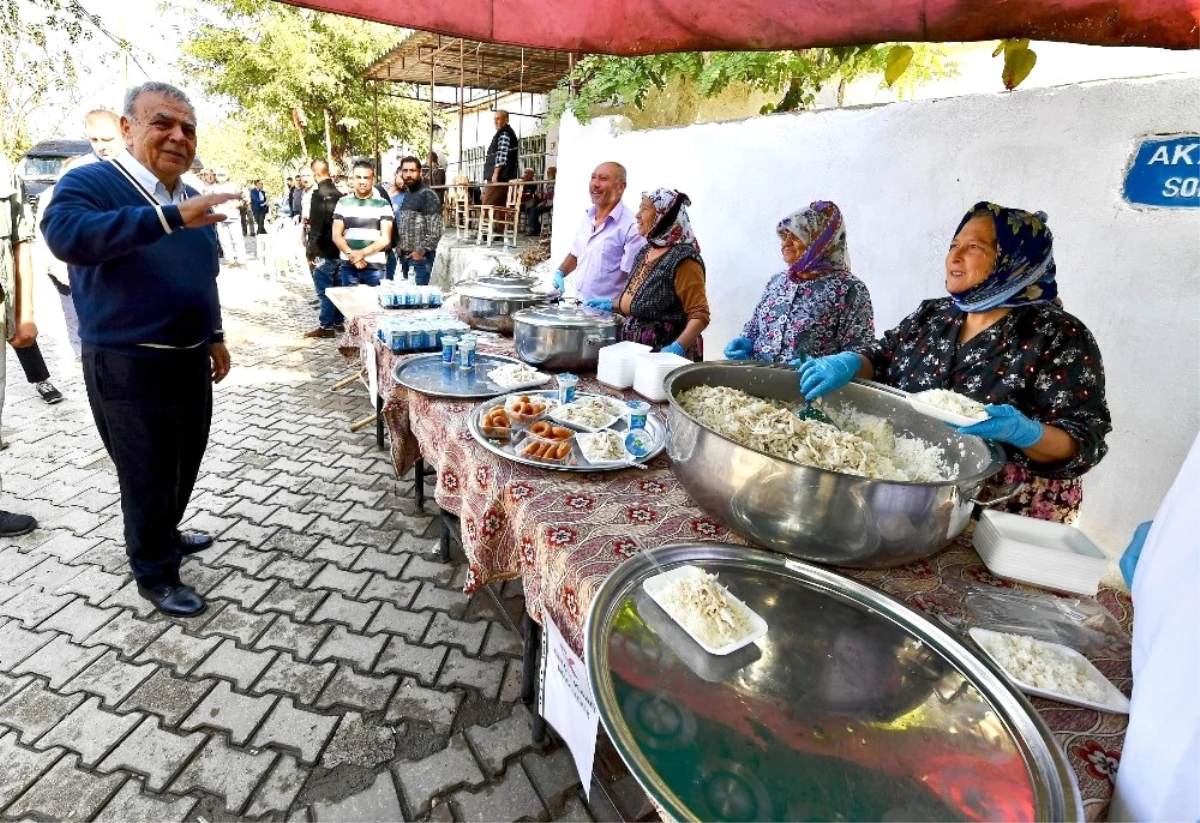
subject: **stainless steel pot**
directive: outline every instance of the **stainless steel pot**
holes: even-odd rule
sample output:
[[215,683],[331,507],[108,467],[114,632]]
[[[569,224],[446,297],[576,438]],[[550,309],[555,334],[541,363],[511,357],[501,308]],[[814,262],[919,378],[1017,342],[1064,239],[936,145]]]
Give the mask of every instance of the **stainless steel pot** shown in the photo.
[[529,364],[550,369],[587,372],[596,370],[600,348],[616,342],[618,318],[611,313],[588,308],[575,303],[562,303],[557,305],[526,309],[515,314],[513,318],[515,347],[517,356]]
[[518,311],[547,302],[553,293],[538,286],[538,277],[515,274],[489,274],[458,286],[459,303],[458,312],[460,317],[472,327],[511,335],[513,331],[513,315]]
[[916,413],[902,399],[853,383],[829,396],[828,403],[848,403],[863,412],[890,419],[897,433],[907,433],[942,448],[947,462],[956,468],[955,480],[933,483],[884,481],[803,466],[749,449],[707,429],[679,407],[676,396],[697,385],[728,386],[759,397],[798,402],[799,384],[795,370],[770,364],[697,363],[673,371],[664,382],[670,408],[667,450],[678,478],[698,505],[756,544],[790,555],[821,563],[861,568],[898,566],[937,553],[965,529],[982,485],[1004,465],[1000,449],[978,438],[960,436],[940,422]]

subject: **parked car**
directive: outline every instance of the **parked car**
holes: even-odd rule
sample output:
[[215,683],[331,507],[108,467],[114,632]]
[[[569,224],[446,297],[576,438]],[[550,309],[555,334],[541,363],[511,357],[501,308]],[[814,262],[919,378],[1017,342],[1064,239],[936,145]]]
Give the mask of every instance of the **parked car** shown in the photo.
[[68,158],[84,155],[91,152],[90,143],[86,140],[53,139],[40,141],[27,151],[22,160],[18,172],[25,182],[28,199],[36,215],[37,201],[41,194],[56,182],[62,166]]

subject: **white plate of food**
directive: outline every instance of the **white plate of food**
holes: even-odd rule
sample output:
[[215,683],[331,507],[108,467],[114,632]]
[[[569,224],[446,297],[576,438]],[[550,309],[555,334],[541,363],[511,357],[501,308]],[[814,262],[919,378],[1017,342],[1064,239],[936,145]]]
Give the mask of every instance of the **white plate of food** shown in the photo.
[[1004,672],[1009,679],[1024,693],[1115,714],[1129,714],[1130,702],[1084,655],[1066,646],[1037,639],[1029,636],[995,632],[975,626],[968,631],[971,638]]
[[959,426],[967,426],[984,421],[989,417],[984,404],[958,393],[942,389],[934,389],[908,395],[908,402],[914,410],[924,415]]
[[626,432],[617,432],[610,429],[605,429],[597,432],[576,434],[575,439],[581,453],[591,466],[619,466],[633,464],[636,458],[625,447]]
[[766,622],[718,582],[717,577],[693,565],[683,565],[643,581],[643,588],[649,597],[708,653],[720,656],[727,655],[750,644],[764,636],[768,629]]
[[584,432],[593,433],[608,429],[621,419],[627,409],[622,402],[595,395],[580,398],[571,403],[552,409],[548,416],[555,421]]
[[551,375],[538,371],[523,363],[512,363],[502,365],[488,372],[487,377],[498,386],[507,391],[513,391],[543,385],[552,379]]

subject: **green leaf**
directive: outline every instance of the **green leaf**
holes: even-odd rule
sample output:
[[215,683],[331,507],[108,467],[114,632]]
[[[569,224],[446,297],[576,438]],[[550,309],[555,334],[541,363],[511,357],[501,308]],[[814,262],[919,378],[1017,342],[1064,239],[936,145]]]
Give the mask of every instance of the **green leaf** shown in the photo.
[[901,77],[911,62],[915,52],[912,47],[900,44],[892,47],[887,54],[884,75],[886,84],[890,87]]
[[1010,91],[1016,88],[1032,72],[1037,60],[1036,53],[1028,48],[1029,47],[1008,49],[1005,53],[1004,66],[1002,72],[1002,80],[1006,89]]

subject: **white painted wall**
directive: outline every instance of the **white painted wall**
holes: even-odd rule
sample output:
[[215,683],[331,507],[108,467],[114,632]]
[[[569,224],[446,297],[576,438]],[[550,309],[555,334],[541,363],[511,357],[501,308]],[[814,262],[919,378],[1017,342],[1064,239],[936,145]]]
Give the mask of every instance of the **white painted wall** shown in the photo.
[[599,119],[584,127],[569,119],[562,124],[552,260],[564,257],[587,202],[587,179],[595,165],[604,160],[619,160],[630,170],[626,204],[636,208],[638,191],[659,186],[680,187],[694,201],[690,213],[706,259],[713,320],[706,334],[708,356],[717,358],[752,310],[768,277],[782,269],[774,227],[783,216],[817,198],[836,201],[846,216],[853,270],[871,289],[879,332],[895,325],[923,299],[943,295],[943,253],[960,216],[980,199],[1046,212],[1055,234],[1060,293],[1068,310],[1080,317],[1096,336],[1104,356],[1114,429],[1107,459],[1086,477],[1082,526],[1112,553],[1122,550],[1137,523],[1152,517],[1200,425],[1200,211],[1135,209],[1120,199],[1124,171],[1140,134],[1200,131],[1200,77],[1122,81],[756,118],[745,121],[626,133],[617,119]]

